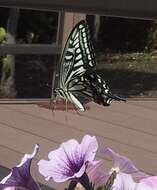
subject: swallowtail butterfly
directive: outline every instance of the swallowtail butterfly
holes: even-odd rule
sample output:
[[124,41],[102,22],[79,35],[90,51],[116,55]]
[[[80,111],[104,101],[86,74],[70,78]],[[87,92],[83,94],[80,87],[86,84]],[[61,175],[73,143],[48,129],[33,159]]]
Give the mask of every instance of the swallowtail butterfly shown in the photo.
[[66,100],[71,102],[75,106],[78,111],[85,111],[84,104],[86,102],[93,101],[99,104],[108,105],[110,104],[111,100],[123,100],[116,96],[112,95],[108,87],[105,82],[100,76],[96,74],[95,69],[96,64],[95,55],[93,47],[87,22],[82,20],[74,27],[69,36],[64,49],[63,52],[60,63],[60,71],[59,76],[58,87],[54,91],[55,96],[58,96]]

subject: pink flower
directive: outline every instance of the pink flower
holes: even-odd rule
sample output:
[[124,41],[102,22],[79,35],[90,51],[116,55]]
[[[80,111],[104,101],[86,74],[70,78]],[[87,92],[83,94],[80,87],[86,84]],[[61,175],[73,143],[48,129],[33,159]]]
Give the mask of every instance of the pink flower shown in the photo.
[[55,150],[50,152],[48,155],[49,160],[40,160],[38,163],[39,168],[39,172],[44,176],[47,181],[51,178],[56,182],[63,182],[70,179],[79,178],[85,173],[88,163],[93,161],[95,157],[97,149],[98,149],[98,144],[96,139],[94,136],[92,137],[88,135],[85,135],[82,140],[81,144],[80,144],[74,139],[72,139],[68,141],[61,144],[59,148]]

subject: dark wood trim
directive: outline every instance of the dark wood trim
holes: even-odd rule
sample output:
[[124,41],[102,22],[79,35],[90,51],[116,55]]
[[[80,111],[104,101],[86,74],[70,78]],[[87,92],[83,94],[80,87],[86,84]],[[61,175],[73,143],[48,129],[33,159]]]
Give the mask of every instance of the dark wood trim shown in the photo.
[[0,55],[9,54],[48,54],[48,55],[52,54],[56,55],[60,53],[61,49],[61,47],[54,43],[55,44],[6,44],[0,45]]
[[56,0],[58,1],[52,0],[4,0],[0,0],[0,6],[11,7],[15,7],[33,9],[47,10],[64,11],[76,12],[80,12],[88,14],[97,14],[113,16],[128,17],[132,18],[151,19],[156,19],[157,17],[157,1],[155,0],[81,0],[77,1],[71,0]]
[[0,104],[34,104],[42,102],[47,102],[51,100],[47,98],[22,98],[24,99],[20,98],[15,99],[17,98],[12,99],[4,98],[5,99],[1,98],[0,99]]
[[[6,98],[2,99],[4,98],[0,98],[0,104],[35,104],[39,103],[43,102],[41,103],[46,103],[50,101],[50,98],[19,98],[15,99],[17,98],[12,99]],[[127,98],[128,103],[130,101],[140,102],[138,101],[157,101],[157,98],[147,98],[140,97],[136,98]]]

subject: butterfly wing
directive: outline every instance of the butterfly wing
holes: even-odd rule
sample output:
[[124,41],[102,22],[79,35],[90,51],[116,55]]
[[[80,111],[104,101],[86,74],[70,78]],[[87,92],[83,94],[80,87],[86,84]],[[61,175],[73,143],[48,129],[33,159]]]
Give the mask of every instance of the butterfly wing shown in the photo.
[[61,60],[60,69],[59,83],[58,88],[60,92],[59,95],[67,100],[68,100],[73,103],[76,107],[82,111],[84,111],[82,103],[84,97],[92,97],[91,89],[89,89],[89,86],[84,81],[84,74],[88,71],[92,70],[95,66],[96,65],[95,56],[91,42],[89,29],[87,24],[86,21],[80,21],[74,28],[70,34],[65,46],[62,56]]
[[60,87],[64,87],[68,85],[70,81],[72,81],[77,78],[83,75],[86,71],[91,69],[95,67],[96,63],[95,60],[95,56],[91,42],[88,25],[87,25],[86,21],[80,21],[74,28],[70,34],[65,46],[62,56],[61,60],[60,77]]
[[121,101],[126,101],[126,100],[116,95],[112,94],[112,93],[105,81],[105,80],[101,79],[103,78],[97,74],[93,71],[92,73],[88,73],[85,75],[85,79],[87,79],[84,81],[88,81],[89,84],[92,92],[93,100],[96,103],[101,104],[105,106],[109,106],[111,104],[112,100]]

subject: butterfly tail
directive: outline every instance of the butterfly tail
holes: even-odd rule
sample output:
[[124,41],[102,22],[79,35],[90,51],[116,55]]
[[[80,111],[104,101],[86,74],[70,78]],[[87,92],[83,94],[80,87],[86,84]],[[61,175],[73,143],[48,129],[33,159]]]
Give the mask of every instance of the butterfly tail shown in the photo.
[[123,98],[119,96],[109,93],[108,96],[110,98],[117,101],[121,101],[126,102],[126,99]]

